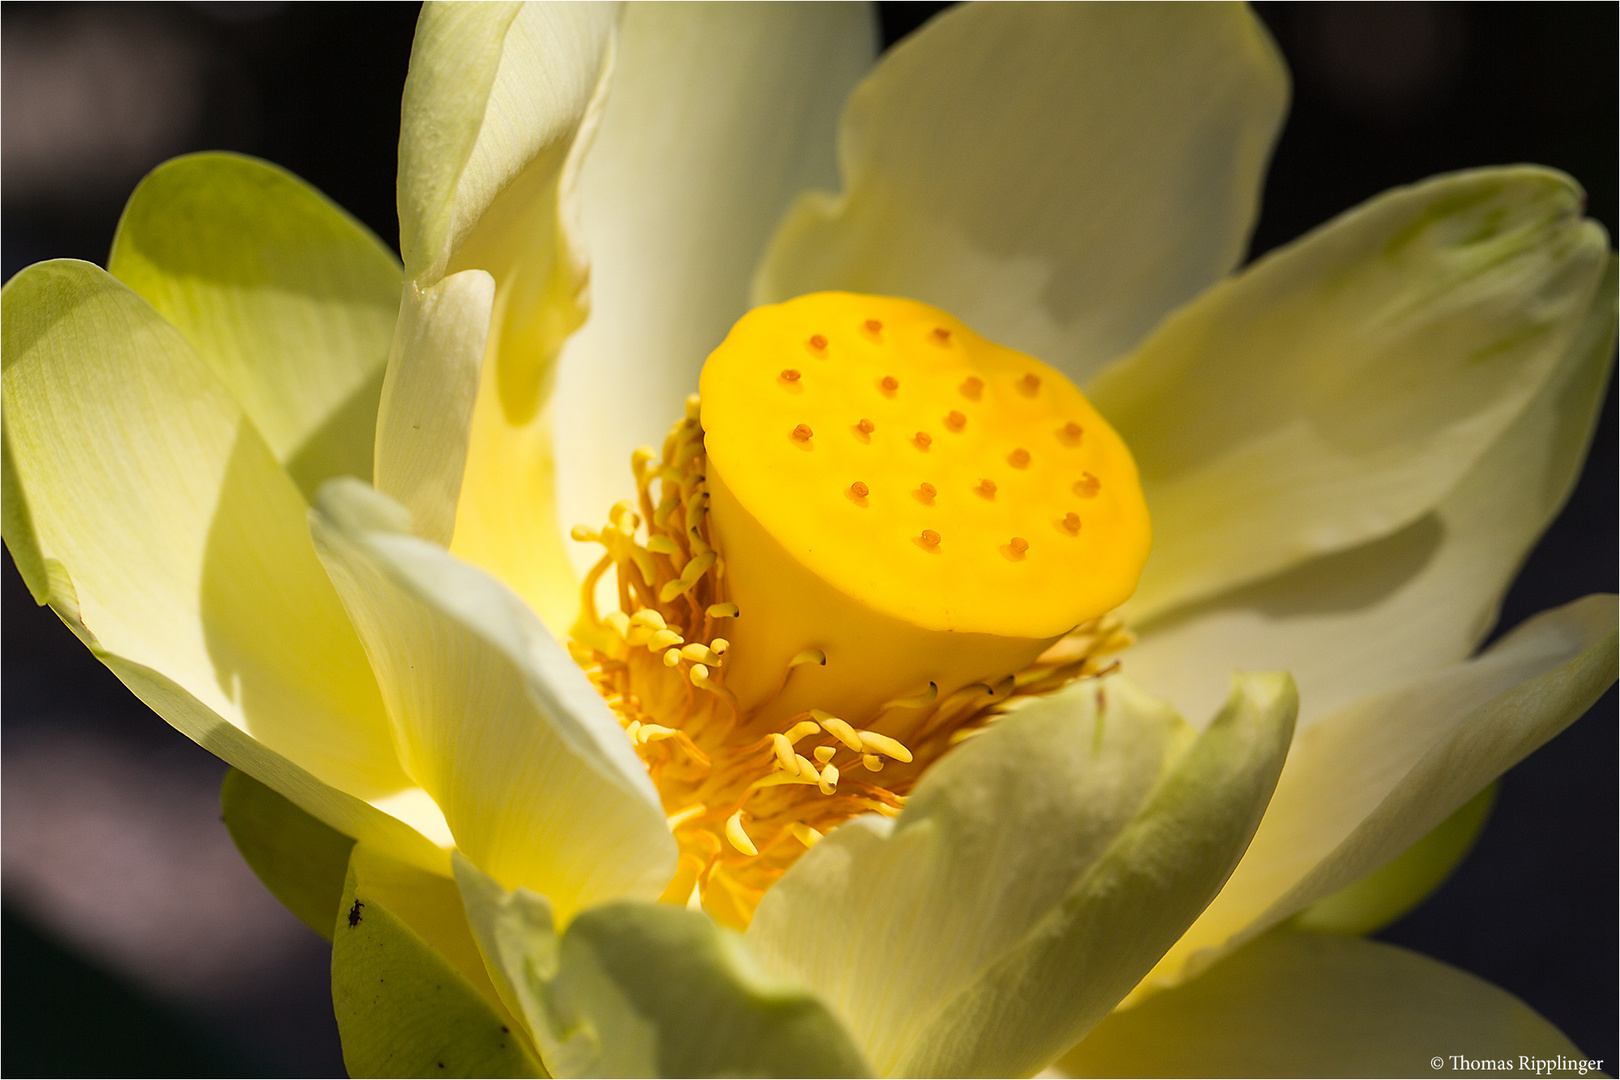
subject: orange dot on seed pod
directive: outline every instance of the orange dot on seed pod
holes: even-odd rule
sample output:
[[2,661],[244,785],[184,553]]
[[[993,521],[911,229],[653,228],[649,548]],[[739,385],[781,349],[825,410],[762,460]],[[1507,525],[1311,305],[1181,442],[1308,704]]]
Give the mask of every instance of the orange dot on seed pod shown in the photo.
[[942,345],[949,343],[951,336],[950,330],[942,327],[936,327],[931,332],[930,337],[936,343]]
[[823,335],[819,334],[815,334],[809,338],[808,342],[810,347],[818,351],[826,350],[828,343],[827,338]]
[[983,478],[975,488],[976,493],[987,499],[993,499],[997,490],[997,485],[991,480],[987,478]]
[[965,426],[967,418],[961,412],[952,410],[946,417],[944,421],[947,427],[953,431],[961,431]]
[[923,502],[931,505],[937,494],[937,489],[931,483],[922,482],[916,492]]
[[1025,448],[1017,448],[1009,455],[1008,460],[1013,467],[1021,469],[1026,468],[1030,462],[1030,454]]
[[860,481],[856,481],[851,486],[850,490],[852,495],[858,499],[867,497],[870,492],[868,485]]
[[1078,445],[1084,433],[1082,426],[1070,420],[1058,433],[1060,439],[1068,445]]
[[1018,384],[1019,390],[1027,396],[1032,396],[1036,394],[1040,387],[1041,381],[1039,377],[1033,373],[1026,373]]
[[794,428],[791,434],[794,439],[800,442],[808,442],[813,436],[813,430],[806,424],[801,423]]
[[1078,534],[1081,528],[1081,520],[1077,513],[1069,512],[1063,520],[1063,526],[1070,534]]
[[919,449],[923,450],[927,450],[931,447],[932,439],[926,432],[918,431],[914,437],[914,442]]
[[875,429],[874,423],[870,419],[862,418],[856,426],[858,430],[863,434],[870,435]]
[[869,332],[873,334],[877,334],[881,332],[883,324],[878,319],[867,319],[864,324],[864,328]]
[[921,531],[920,539],[923,544],[929,547],[936,547],[940,544],[941,540],[940,534],[934,530],[930,529],[925,529]]
[[1073,485],[1072,489],[1075,494],[1083,498],[1091,498],[1096,496],[1100,488],[1100,481],[1089,472],[1084,472],[1080,480]]
[[897,379],[892,376],[885,376],[879,383],[881,390],[887,394],[893,394],[898,388],[899,384]]
[[786,382],[795,382],[800,379],[801,373],[795,369],[785,369],[780,373],[780,378]]
[[972,400],[979,400],[981,396],[984,386],[983,380],[974,376],[970,376],[960,385],[959,389],[962,394]]
[[1028,541],[1021,537],[1015,536],[1011,538],[1009,546],[1015,555],[1022,555],[1027,552],[1029,546]]

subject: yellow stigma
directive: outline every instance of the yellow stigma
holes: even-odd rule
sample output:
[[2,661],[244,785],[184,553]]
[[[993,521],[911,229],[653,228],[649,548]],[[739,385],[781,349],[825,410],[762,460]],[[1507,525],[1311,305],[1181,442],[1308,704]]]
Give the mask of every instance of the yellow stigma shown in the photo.
[[[1020,669],[1073,627],[1116,608],[1132,594],[1150,546],[1149,520],[1132,457],[1115,432],[1061,373],[1024,354],[986,341],[948,314],[912,300],[824,292],[753,310],[737,323],[702,371],[701,397],[713,525],[728,566],[728,594],[744,614],[733,628],[728,685],[744,709],[765,705],[776,716],[815,706],[870,717],[887,702],[933,684],[941,694]],[[783,684],[791,658],[809,647],[825,653],[825,665],[800,668]]]

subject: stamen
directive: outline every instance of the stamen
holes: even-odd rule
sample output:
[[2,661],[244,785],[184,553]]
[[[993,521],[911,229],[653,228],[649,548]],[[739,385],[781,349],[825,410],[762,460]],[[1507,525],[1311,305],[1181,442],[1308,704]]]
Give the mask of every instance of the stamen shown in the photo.
[[865,749],[859,736],[855,729],[845,721],[819,710],[812,710],[812,715],[824,730],[850,749],[858,753]]
[[727,602],[708,605],[705,613],[712,618],[736,618],[740,613],[736,604]]
[[832,795],[836,790],[839,777],[839,770],[829,762],[822,771],[820,777],[819,789],[823,795]]
[[784,736],[790,745],[794,744],[806,737],[817,733],[821,730],[819,725],[814,720],[803,720],[792,726]]
[[903,763],[909,763],[914,759],[911,751],[898,741],[888,736],[869,731],[860,731],[859,740],[866,753],[880,754]]
[[814,664],[825,667],[827,660],[824,652],[819,649],[812,648],[801,651],[792,658],[789,663],[790,668],[797,667],[804,664]]
[[669,827],[672,831],[686,822],[702,815],[707,811],[707,807],[699,804],[684,809],[665,818]]
[[742,810],[737,810],[726,822],[725,833],[732,846],[742,853],[749,856],[758,856],[758,850],[743,828],[741,821]]
[[862,764],[868,770],[874,772],[882,771],[884,764],[882,757],[872,754],[867,754],[862,756]]
[[830,761],[837,753],[837,748],[833,746],[821,746],[814,749],[813,755],[818,762],[824,765]]
[[797,765],[793,748],[793,742],[785,735],[778,733],[773,733],[771,737],[774,751],[777,759],[783,769],[792,772],[797,772]]
[[822,838],[823,834],[814,828],[799,822],[794,822],[789,825],[790,830],[795,837],[808,848],[812,846]]

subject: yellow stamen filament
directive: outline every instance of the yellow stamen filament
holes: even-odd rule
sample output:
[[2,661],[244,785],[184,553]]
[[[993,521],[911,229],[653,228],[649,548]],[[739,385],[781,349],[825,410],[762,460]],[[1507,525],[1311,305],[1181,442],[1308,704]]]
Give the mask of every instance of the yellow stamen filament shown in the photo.
[[758,856],[758,851],[753,842],[743,828],[741,820],[742,811],[738,810],[728,818],[725,827],[726,836],[732,845],[741,853],[751,856]]
[[813,755],[816,761],[824,765],[829,762],[837,754],[837,748],[833,746],[822,746],[814,748]]

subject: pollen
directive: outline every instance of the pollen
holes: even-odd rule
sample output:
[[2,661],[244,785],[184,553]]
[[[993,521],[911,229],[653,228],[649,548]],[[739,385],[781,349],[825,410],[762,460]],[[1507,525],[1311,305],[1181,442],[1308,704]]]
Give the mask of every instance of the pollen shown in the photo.
[[1081,479],[1075,482],[1072,488],[1073,493],[1083,498],[1091,499],[1097,496],[1101,487],[1100,480],[1090,472],[1082,474]]
[[809,347],[818,352],[825,351],[828,345],[828,340],[824,335],[818,334],[814,334],[808,340]]
[[925,451],[930,448],[933,440],[931,436],[923,431],[918,431],[913,438],[913,442],[917,448]]
[[887,395],[892,395],[899,389],[899,383],[897,379],[891,375],[886,375],[881,380],[879,384],[881,390]]
[[808,442],[813,436],[813,431],[807,424],[799,423],[792,431],[792,437],[797,441],[802,442]]
[[1028,541],[1021,537],[1015,536],[1010,539],[1009,547],[1015,555],[1024,555],[1029,549]]
[[801,377],[801,373],[795,369],[784,369],[779,376],[782,381],[789,383],[797,382]]
[[1008,461],[1014,468],[1023,469],[1029,466],[1031,456],[1029,450],[1022,448],[1015,448],[1008,457]]
[[923,529],[919,538],[922,544],[930,548],[937,548],[941,542],[941,536],[937,531],[930,529]]
[[994,499],[998,489],[997,484],[992,480],[988,478],[982,478],[973,490],[982,497],[988,500]]
[[863,417],[856,425],[858,431],[864,435],[870,435],[875,431],[875,426],[872,420]]
[[951,337],[951,331],[943,327],[935,327],[931,332],[929,336],[932,341],[936,344],[943,345],[949,344]]
[[1018,382],[1018,390],[1026,396],[1035,396],[1039,391],[1042,382],[1041,377],[1031,372],[1025,374]]
[[1062,523],[1062,527],[1071,534],[1078,534],[1081,528],[1081,520],[1078,514],[1069,511],[1064,517]]
[[967,419],[965,415],[958,411],[953,410],[946,415],[944,422],[949,429],[956,432],[962,431],[966,425]]
[[866,498],[870,493],[870,489],[864,482],[856,481],[850,487],[851,494],[858,499]]
[[959,385],[959,391],[963,396],[975,401],[980,400],[984,387],[984,382],[980,377],[970,376]]
[[1058,433],[1059,440],[1067,446],[1078,446],[1084,434],[1084,428],[1076,422],[1068,421]]
[[863,325],[865,330],[869,333],[875,335],[881,333],[883,326],[882,322],[876,319],[867,319]]

